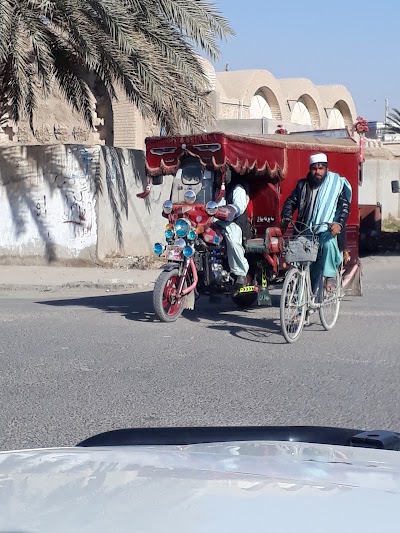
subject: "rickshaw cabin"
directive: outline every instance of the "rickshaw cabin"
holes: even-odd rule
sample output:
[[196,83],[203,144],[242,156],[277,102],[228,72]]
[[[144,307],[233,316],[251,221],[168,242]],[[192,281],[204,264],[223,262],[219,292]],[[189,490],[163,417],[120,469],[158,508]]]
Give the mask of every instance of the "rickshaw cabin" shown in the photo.
[[263,237],[267,228],[279,225],[281,211],[283,203],[295,187],[298,180],[305,177],[309,170],[309,158],[312,153],[323,152],[327,154],[330,169],[347,178],[351,185],[353,192],[350,215],[346,229],[347,247],[350,253],[350,264],[354,264],[358,259],[359,219],[358,202],[359,158],[359,146],[352,138],[336,139],[318,136],[286,135],[244,136],[217,132],[191,136],[165,137],[154,137],[146,139],[146,168],[149,176],[158,176],[176,173],[184,157],[189,155],[198,158],[204,168],[225,173],[228,167],[248,181],[250,198],[249,214],[258,237]]

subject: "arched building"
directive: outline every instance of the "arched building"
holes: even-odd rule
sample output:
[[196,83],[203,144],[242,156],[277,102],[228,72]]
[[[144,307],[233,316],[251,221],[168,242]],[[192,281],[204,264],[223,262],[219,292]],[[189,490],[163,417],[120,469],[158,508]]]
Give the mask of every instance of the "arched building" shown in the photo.
[[[288,131],[295,131],[311,129],[333,129],[346,127],[351,128],[357,116],[354,102],[350,93],[344,86],[338,85],[315,86],[310,80],[302,78],[284,79],[276,79],[272,73],[262,69],[217,72],[207,60],[201,59],[209,81],[209,96],[216,120],[215,124],[205,124],[205,129],[226,129],[233,131],[254,133],[252,129],[262,126],[262,133],[274,133],[278,124],[282,124]],[[17,126],[10,121],[0,128],[0,145],[59,144],[104,144],[115,146],[143,149],[145,136],[161,134],[159,126],[142,118],[137,108],[126,99],[122,92],[118,90],[118,101],[110,102],[101,87],[88,80],[93,93],[93,107],[96,118],[96,131],[89,131],[79,116],[73,113],[60,94],[55,93],[39,104],[35,119],[35,135],[32,135],[28,124],[21,123]]]
[[249,119],[256,120],[263,119],[271,125],[269,132],[280,122],[290,131],[317,129],[334,129],[347,127],[351,129],[357,116],[354,102],[350,93],[344,86],[338,85],[316,86],[310,80],[303,78],[277,79],[269,72],[265,70],[247,70],[216,73],[219,92],[219,105],[216,118],[225,125],[228,119]]

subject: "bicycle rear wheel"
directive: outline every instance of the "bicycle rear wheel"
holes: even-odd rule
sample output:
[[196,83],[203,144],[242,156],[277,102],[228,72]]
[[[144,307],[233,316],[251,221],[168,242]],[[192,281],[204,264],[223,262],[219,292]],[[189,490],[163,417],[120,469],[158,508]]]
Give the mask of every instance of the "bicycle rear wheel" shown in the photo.
[[285,340],[289,343],[293,343],[297,341],[303,328],[305,320],[306,306],[305,306],[307,295],[303,277],[297,268],[292,268],[286,275],[282,290],[280,305],[280,314],[281,330]]
[[333,329],[337,321],[339,315],[340,305],[341,277],[338,270],[335,277],[336,288],[332,291],[328,291],[324,287],[323,301],[319,309],[319,313],[321,322],[324,329],[328,331]]

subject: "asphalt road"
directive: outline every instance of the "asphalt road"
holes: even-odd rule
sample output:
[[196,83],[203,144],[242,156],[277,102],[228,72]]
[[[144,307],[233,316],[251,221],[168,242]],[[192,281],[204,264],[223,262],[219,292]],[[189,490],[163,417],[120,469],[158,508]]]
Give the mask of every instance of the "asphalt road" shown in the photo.
[[0,298],[0,449],[17,449],[35,447],[72,445],[91,435],[115,428],[139,426],[304,424],[339,426],[366,429],[400,429],[400,257],[384,257],[365,259],[364,297],[343,301],[339,322],[333,332],[325,332],[317,322],[307,328],[296,345],[287,345],[279,333],[279,308],[255,308],[245,312],[237,311],[226,298],[219,304],[210,306],[207,299],[200,300],[194,312],[188,312],[175,324],[161,324],[154,319],[150,292],[130,294],[102,294],[86,291],[46,295],[41,293],[4,295]]

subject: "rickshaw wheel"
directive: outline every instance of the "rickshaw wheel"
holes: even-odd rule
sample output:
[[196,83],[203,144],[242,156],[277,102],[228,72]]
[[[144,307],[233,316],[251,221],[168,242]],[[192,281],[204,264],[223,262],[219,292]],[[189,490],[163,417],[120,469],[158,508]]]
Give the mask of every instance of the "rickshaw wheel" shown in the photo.
[[[179,274],[178,269],[173,269],[175,270],[161,272],[155,283],[153,293],[153,304],[156,315],[163,322],[174,322],[180,317],[185,307],[185,297],[179,298],[175,298],[179,283]],[[186,282],[184,286],[186,288]]]

